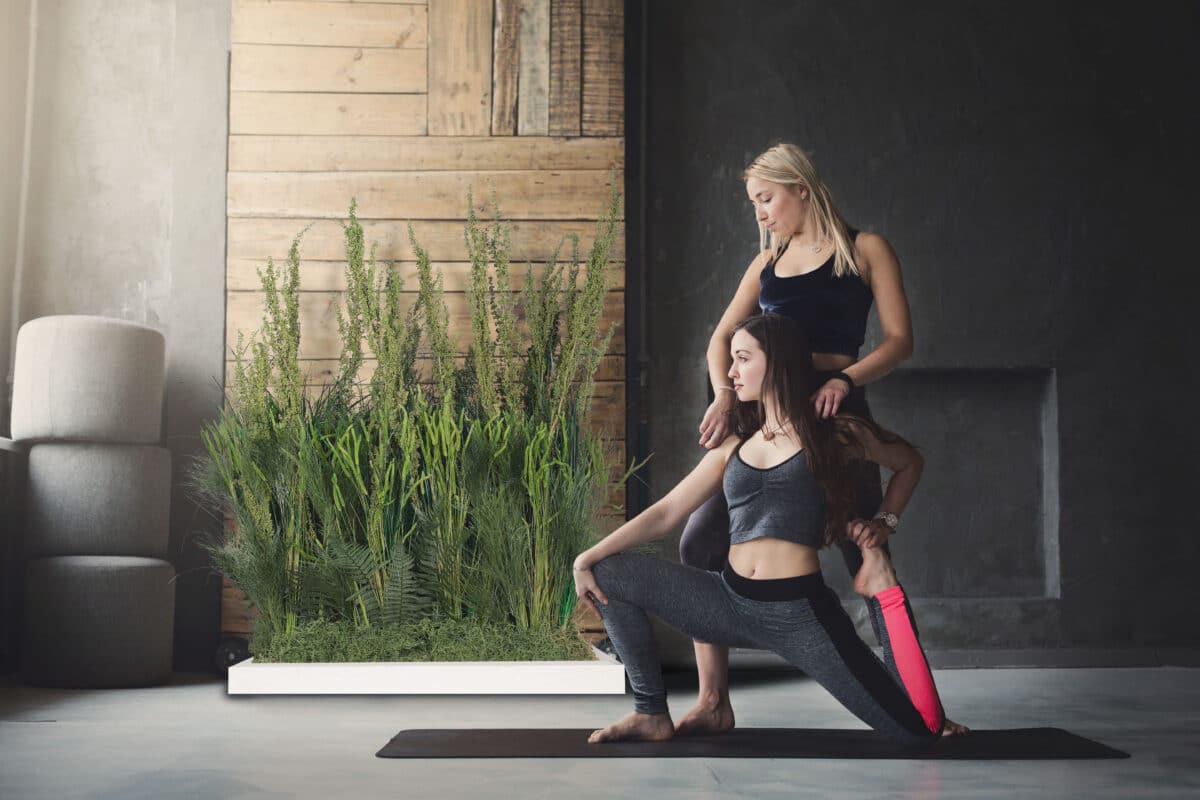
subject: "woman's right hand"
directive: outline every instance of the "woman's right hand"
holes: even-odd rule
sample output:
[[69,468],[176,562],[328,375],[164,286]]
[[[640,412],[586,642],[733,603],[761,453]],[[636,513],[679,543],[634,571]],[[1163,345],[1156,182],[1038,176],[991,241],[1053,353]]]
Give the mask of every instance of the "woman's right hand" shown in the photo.
[[576,595],[579,601],[589,607],[598,615],[601,615],[595,603],[596,599],[607,606],[608,600],[598,585],[590,566],[583,569],[577,567],[573,568]]
[[712,449],[720,445],[729,431],[729,415],[733,405],[733,393],[725,390],[718,390],[713,402],[708,408],[699,427],[700,436],[699,444],[708,449]]
[[856,518],[847,522],[847,538],[861,548],[874,548],[883,546],[892,532],[883,522],[877,519],[873,520],[867,520]]
[[818,419],[827,419],[837,414],[842,403],[850,392],[848,384],[840,378],[831,378],[823,384],[821,388],[813,394],[812,398]]

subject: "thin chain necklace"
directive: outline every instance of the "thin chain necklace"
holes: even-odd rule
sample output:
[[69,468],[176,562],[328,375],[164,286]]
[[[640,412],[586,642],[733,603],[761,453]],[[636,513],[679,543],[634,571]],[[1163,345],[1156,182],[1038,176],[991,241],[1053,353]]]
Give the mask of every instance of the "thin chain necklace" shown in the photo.
[[[813,254],[819,253],[825,244],[825,240],[819,240],[808,246]],[[780,257],[788,248],[794,236],[794,235],[786,240],[776,256],[776,258]]]

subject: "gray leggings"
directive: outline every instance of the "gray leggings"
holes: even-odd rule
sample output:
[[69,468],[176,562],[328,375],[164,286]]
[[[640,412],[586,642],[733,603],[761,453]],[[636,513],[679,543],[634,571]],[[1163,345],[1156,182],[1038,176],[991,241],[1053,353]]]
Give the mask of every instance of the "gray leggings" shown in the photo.
[[[623,662],[635,697],[635,709],[646,714],[667,712],[666,693],[649,613],[693,639],[727,646],[762,649],[775,652],[819,683],[850,711],[877,731],[909,745],[936,740],[944,720],[935,689],[928,700],[932,679],[920,654],[929,687],[907,691],[890,646],[884,647],[886,666],[858,636],[835,593],[825,585],[820,573],[778,580],[752,580],[736,574],[727,564],[723,572],[707,571],[639,554],[620,553],[597,562],[592,570],[608,604],[597,603],[609,636]],[[909,611],[899,609],[887,617],[898,629],[906,627]],[[911,641],[920,651],[912,631],[891,631],[898,641]],[[926,710],[918,710],[910,696],[925,699]]]

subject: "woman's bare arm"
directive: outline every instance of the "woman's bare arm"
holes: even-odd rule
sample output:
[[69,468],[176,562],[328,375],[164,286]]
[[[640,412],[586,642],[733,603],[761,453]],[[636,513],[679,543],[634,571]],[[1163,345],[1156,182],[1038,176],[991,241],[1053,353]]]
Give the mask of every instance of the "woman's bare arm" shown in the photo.
[[720,489],[726,463],[738,442],[737,437],[728,437],[723,445],[706,453],[697,466],[661,499],[577,557],[574,565],[577,570],[585,570],[604,558],[623,551],[638,544],[660,537],[680,524],[705,501]]
[[[860,448],[863,458],[887,468],[893,473],[888,482],[879,510],[900,516],[914,493],[923,471],[924,459],[916,449],[901,439],[890,441],[881,440],[868,426],[849,417],[840,417],[839,421],[843,430],[855,445]],[[850,539],[861,546],[877,546],[883,543],[892,532],[881,520],[868,521],[856,519],[849,522],[847,534]]]
[[744,319],[758,312],[759,284],[761,272],[766,262],[765,254],[760,253],[749,265],[732,300],[720,319],[710,339],[706,355],[711,383],[714,389],[715,399],[706,411],[699,428],[701,445],[710,449],[717,446],[723,441],[728,430],[728,421],[725,413],[733,407],[735,399],[732,392],[717,387],[729,387],[728,372],[732,362],[729,349],[734,327]]
[[[870,353],[842,370],[856,385],[864,385],[882,378],[911,356],[913,349],[913,336],[909,308],[903,287],[898,259],[887,240],[878,234],[860,233],[855,240],[860,272],[873,294],[883,333],[882,341]],[[814,404],[819,417],[830,418],[838,413],[842,402],[851,389],[841,378],[831,378],[814,393]],[[847,275],[843,280],[854,279]]]
[[878,346],[861,359],[844,370],[854,381],[856,385],[864,385],[882,378],[911,356],[913,351],[913,334],[910,311],[904,290],[898,258],[888,241],[880,234],[860,233],[855,243],[863,262],[860,268],[874,296],[883,336]]

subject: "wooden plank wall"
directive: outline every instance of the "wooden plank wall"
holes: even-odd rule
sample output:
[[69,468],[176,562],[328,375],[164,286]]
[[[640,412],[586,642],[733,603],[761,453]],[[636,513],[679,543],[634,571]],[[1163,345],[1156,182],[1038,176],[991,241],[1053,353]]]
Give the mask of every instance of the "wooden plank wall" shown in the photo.
[[[302,355],[313,385],[329,379],[336,368],[339,346],[334,313],[344,289],[341,223],[354,196],[368,241],[376,243],[378,258],[394,260],[415,298],[416,267],[406,231],[411,221],[418,239],[445,276],[447,300],[461,350],[470,332],[464,291],[469,273],[462,237],[468,187],[473,187],[477,212],[489,217],[489,186],[496,187],[504,217],[513,221],[513,261],[540,270],[565,234],[577,233],[585,255],[607,199],[610,170],[623,182],[623,5],[621,0],[429,0],[425,2],[326,0],[234,0],[232,9],[227,232],[227,345],[260,326],[263,302],[256,273],[269,256],[281,261],[295,235],[308,226],[302,242]],[[624,461],[625,341],[620,328],[597,376],[594,425],[618,448],[613,462]],[[606,325],[624,320],[624,239],[616,248],[618,279],[605,304]],[[239,631],[238,602],[226,597],[223,630]]]

